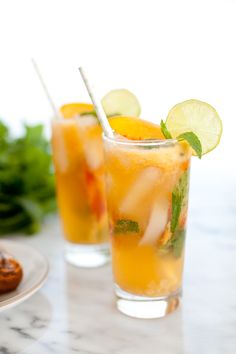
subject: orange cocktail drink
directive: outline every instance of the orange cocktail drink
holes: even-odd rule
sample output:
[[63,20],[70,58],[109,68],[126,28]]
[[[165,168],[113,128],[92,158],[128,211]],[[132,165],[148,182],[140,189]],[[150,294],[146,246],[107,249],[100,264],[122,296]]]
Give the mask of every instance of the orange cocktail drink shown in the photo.
[[[188,144],[174,140],[164,140],[158,126],[149,128],[157,139],[150,139],[150,132],[144,132],[149,123],[139,120],[134,129],[129,131],[128,139],[117,135],[114,139],[104,137],[108,210],[111,233],[112,255],[112,262],[116,291],[118,297],[117,306],[123,312],[134,317],[160,317],[176,308],[181,290],[184,258],[184,244],[185,240],[188,197],[189,171],[191,152]],[[144,124],[143,132],[139,128]],[[130,140],[134,138],[141,140]]]
[[95,266],[100,265],[106,262],[108,258],[108,229],[104,179],[104,168],[103,151],[101,133],[101,129],[96,118],[92,114],[80,115],[73,115],[74,112],[78,112],[82,105],[83,111],[86,107],[91,110],[93,106],[80,104],[73,108],[73,105],[64,106],[62,112],[65,118],[60,120],[54,120],[52,124],[52,143],[54,163],[56,175],[57,193],[58,205],[66,241],[66,259],[70,262],[79,266]]

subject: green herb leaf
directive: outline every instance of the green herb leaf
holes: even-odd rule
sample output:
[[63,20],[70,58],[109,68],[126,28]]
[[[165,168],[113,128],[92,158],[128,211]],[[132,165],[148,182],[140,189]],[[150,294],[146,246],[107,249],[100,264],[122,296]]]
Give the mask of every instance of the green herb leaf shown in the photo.
[[[93,111],[80,113],[80,116],[86,116],[91,115],[97,118],[97,114],[95,110]],[[116,116],[122,115],[119,113],[113,113],[115,114],[111,114],[106,117],[110,118]]]
[[167,127],[164,121],[162,119],[160,124],[161,130],[163,134],[166,139],[172,139],[172,135],[171,134],[167,128]]
[[177,138],[178,141],[186,140],[192,148],[196,153],[199,158],[201,159],[202,155],[202,146],[200,141],[196,134],[192,132],[187,132],[180,134]]
[[178,194],[182,196],[182,200],[186,199],[188,193],[189,185],[189,171],[185,171],[180,178],[177,185],[175,187],[173,192]]
[[41,222],[43,217],[43,211],[40,205],[37,201],[32,200],[32,198],[27,198],[27,195],[26,197],[22,197],[18,199],[19,201],[19,203],[28,215],[29,217],[38,222]]
[[171,232],[174,233],[178,225],[178,223],[182,207],[186,202],[188,192],[188,188],[189,172],[185,171],[179,180],[178,184],[177,185],[174,189],[172,193],[172,206],[171,227]]
[[175,257],[180,257],[182,253],[183,248],[185,241],[185,237],[186,231],[184,230],[177,230],[175,233],[174,237],[172,241],[172,243],[173,253]]
[[3,234],[15,232],[21,230],[31,223],[31,221],[29,217],[21,209],[21,211],[11,216],[8,216],[3,218],[1,217],[0,231],[0,235],[4,235]]
[[161,255],[165,255],[169,253],[173,253],[174,256],[178,258],[179,257],[181,256],[182,252],[184,246],[185,238],[186,231],[183,229],[177,229],[173,234],[170,240],[164,245],[159,249],[159,251]]
[[114,232],[115,234],[126,233],[138,233],[139,231],[139,226],[137,222],[132,220],[123,219],[121,220],[117,220],[117,221],[114,228]]
[[7,127],[0,121],[0,221],[0,234],[15,232],[33,233],[39,230],[43,218],[50,212],[55,210],[55,195],[54,178],[52,166],[52,161],[50,149],[50,144],[44,136],[42,125],[29,126],[25,125],[25,130],[23,135],[19,138],[15,139],[11,137]]
[[182,196],[177,194],[173,192],[172,195],[172,208],[171,225],[171,232],[173,233],[175,230],[178,224],[180,214],[181,210],[182,202]]
[[7,127],[1,122],[0,123],[0,143],[8,137],[9,132]]
[[90,112],[86,112],[80,113],[80,116],[86,116],[91,115],[97,118],[97,116],[96,111],[92,111]]

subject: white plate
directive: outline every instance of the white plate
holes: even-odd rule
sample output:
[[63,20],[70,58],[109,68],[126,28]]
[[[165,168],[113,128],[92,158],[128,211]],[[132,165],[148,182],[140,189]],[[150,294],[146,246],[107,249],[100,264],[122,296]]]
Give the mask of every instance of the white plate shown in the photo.
[[47,259],[35,249],[27,245],[13,241],[0,240],[0,249],[4,250],[14,257],[18,261],[19,261],[23,268],[23,279],[18,287],[15,291],[0,295],[0,312],[6,309],[14,306],[24,301],[32,295],[41,288],[48,275],[49,267]]

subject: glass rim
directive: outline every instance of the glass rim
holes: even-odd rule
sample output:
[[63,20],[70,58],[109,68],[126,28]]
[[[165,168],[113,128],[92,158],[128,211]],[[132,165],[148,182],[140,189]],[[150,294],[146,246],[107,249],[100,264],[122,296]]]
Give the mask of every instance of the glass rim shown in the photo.
[[90,114],[83,115],[78,114],[71,117],[68,117],[66,118],[62,116],[58,116],[58,117],[54,115],[51,116],[50,119],[52,121],[70,120],[76,120],[82,118],[90,117],[94,117],[95,119],[97,118],[92,115],[93,114],[89,115]]
[[147,147],[148,146],[159,147],[175,145],[179,141],[176,139],[165,139],[163,140],[159,139],[155,139],[135,140],[122,140],[118,138],[114,137],[108,137],[103,131],[102,136],[103,140],[108,142],[112,142],[112,143],[124,146],[143,146]]

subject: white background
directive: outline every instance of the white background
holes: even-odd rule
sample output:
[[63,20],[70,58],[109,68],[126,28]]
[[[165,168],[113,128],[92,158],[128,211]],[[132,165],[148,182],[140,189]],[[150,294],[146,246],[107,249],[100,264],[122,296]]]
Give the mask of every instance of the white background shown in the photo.
[[34,57],[39,65],[57,106],[66,102],[89,100],[77,70],[79,65],[84,65],[89,71],[100,96],[113,88],[125,87],[134,92],[141,102],[143,118],[159,122],[160,118],[165,118],[170,108],[178,102],[191,98],[195,98],[209,102],[217,109],[223,121],[224,129],[221,145],[201,161],[193,160],[192,187],[197,192],[197,186],[214,189],[218,193],[217,186],[229,185],[217,199],[219,203],[235,191],[236,170],[235,164],[236,106],[236,19],[236,2],[232,0],[161,1],[139,0],[104,0],[22,1],[1,0],[0,8],[0,116],[9,122],[14,132],[18,132],[21,121],[35,122],[40,121],[49,126],[51,111],[31,65],[30,58]]

